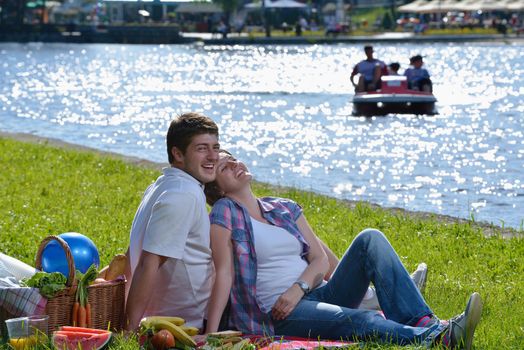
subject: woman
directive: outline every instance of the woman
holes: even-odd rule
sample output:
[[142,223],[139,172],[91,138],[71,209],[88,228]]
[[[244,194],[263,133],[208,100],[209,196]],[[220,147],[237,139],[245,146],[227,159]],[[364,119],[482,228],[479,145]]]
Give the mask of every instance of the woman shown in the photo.
[[429,73],[426,69],[421,67],[424,65],[423,58],[421,55],[416,55],[410,58],[410,63],[411,67],[405,70],[404,74],[407,78],[408,83],[408,87],[419,91],[432,92],[432,82]]
[[[281,335],[330,339],[370,339],[399,344],[424,343],[428,345],[439,343],[451,347],[463,347],[470,349],[475,328],[480,319],[482,303],[478,293],[471,294],[465,312],[446,322],[441,322],[426,304],[394,250],[381,232],[369,229],[362,232],[354,239],[328,282],[322,280],[329,266],[327,257],[298,204],[288,199],[268,197],[256,199],[250,185],[252,177],[246,166],[223,151],[217,165],[216,181],[206,186],[206,197],[213,208],[211,214],[211,245],[216,273],[216,277],[209,305],[206,333],[216,331],[226,304],[230,302],[228,326],[250,334]],[[374,283],[384,316],[376,311],[357,309],[365,294],[370,283]]]

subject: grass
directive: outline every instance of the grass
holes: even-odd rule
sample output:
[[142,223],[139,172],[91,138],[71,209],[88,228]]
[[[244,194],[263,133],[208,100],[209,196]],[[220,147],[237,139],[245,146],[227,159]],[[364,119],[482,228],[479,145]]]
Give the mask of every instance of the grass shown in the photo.
[[[450,35],[448,36],[477,35],[489,35],[498,34],[496,30],[491,28],[447,28],[445,29],[429,29],[424,32],[423,36]],[[355,36],[364,36],[372,34],[373,35],[386,32],[381,29],[372,28],[369,24],[367,27],[360,27],[351,31],[350,33],[344,34],[339,34],[338,37]],[[296,37],[295,30],[290,30],[285,32],[279,29],[271,29],[271,37],[276,38],[291,38]],[[309,30],[305,30],[301,33],[303,38],[309,38],[313,39],[326,37],[325,30],[317,30],[313,31]],[[249,37],[253,39],[265,37],[265,33],[263,30],[249,32]],[[391,31],[399,33],[405,32],[400,28]]]
[[[521,238],[504,239],[498,234],[486,238],[481,229],[470,223],[443,222],[436,216],[423,219],[417,216],[405,215],[359,203],[354,205],[295,189],[277,188],[258,183],[253,186],[258,195],[279,194],[293,199],[301,204],[310,223],[320,237],[340,256],[358,232],[367,227],[377,228],[385,232],[409,270],[414,269],[418,262],[425,261],[430,269],[426,298],[435,313],[442,318],[448,318],[462,311],[470,292],[479,291],[485,304],[482,321],[477,330],[475,338],[475,349],[513,349],[524,348],[524,304],[520,301],[524,291],[524,245]],[[160,174],[157,169],[136,166],[113,157],[90,152],[59,148],[43,143],[24,143],[0,137],[0,166],[2,170],[0,178],[0,237],[1,251],[33,265],[39,242],[48,235],[72,231],[83,233],[94,241],[100,252],[102,264],[107,264],[113,255],[126,251],[131,222],[144,190]],[[137,349],[137,341],[119,336],[113,343],[112,349]],[[375,343],[367,348],[378,348]],[[395,346],[381,346],[389,349]]]

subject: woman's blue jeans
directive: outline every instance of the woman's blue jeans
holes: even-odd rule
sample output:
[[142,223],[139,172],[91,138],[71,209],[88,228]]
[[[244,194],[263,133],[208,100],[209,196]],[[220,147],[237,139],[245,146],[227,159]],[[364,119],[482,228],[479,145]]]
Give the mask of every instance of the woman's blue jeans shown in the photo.
[[[427,305],[395,251],[383,233],[377,230],[368,229],[361,232],[354,240],[344,255],[330,280],[325,285],[314,290],[303,298],[289,316],[283,320],[273,320],[276,335],[283,335],[305,337],[310,339],[375,340],[397,344],[420,343],[439,326],[426,327],[413,327],[421,317],[434,314]],[[371,281],[374,285],[385,318],[377,311],[357,309]]]

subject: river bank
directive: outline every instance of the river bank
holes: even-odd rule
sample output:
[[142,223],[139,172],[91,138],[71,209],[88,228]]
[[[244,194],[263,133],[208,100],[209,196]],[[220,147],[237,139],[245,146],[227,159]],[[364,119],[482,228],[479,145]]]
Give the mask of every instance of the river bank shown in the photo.
[[270,37],[251,35],[247,33],[230,33],[225,39],[220,35],[209,33],[180,32],[178,27],[164,26],[110,26],[102,28],[96,28],[92,26],[80,26],[68,27],[50,26],[37,30],[32,28],[25,30],[10,30],[6,28],[0,27],[0,42],[30,42],[75,43],[142,44],[177,44],[200,43],[207,45],[278,45],[323,44],[382,42],[391,43],[406,42],[411,43],[460,42],[505,41],[524,40],[524,36],[513,34],[459,34],[437,35],[415,34],[411,32],[387,32],[378,34],[362,35],[350,35],[346,34],[330,35],[310,35],[292,36],[274,35]]
[[[364,202],[372,208],[379,208],[398,216],[407,216],[419,220],[435,220],[446,225],[465,224],[481,230],[486,237],[495,236],[500,236],[506,238],[523,237],[522,232],[506,227],[502,227],[486,222],[468,220],[447,215],[438,214],[429,212],[411,211],[402,208],[392,207],[384,207],[368,202]],[[166,163],[160,163],[138,158],[100,150],[80,145],[74,144],[51,138],[42,137],[30,134],[20,133],[10,133],[0,131],[0,138],[7,138],[29,143],[44,144],[60,148],[89,152],[93,152],[125,161],[127,163],[150,169],[159,170],[164,167],[169,165]],[[342,200],[338,201],[349,208],[355,208],[362,201]],[[266,187],[270,188],[272,192],[278,193],[290,189],[273,185],[263,184]]]

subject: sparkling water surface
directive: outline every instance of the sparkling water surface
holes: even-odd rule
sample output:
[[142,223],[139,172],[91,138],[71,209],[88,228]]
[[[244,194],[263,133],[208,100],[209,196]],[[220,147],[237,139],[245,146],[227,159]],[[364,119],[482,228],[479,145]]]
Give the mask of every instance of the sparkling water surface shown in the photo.
[[168,123],[177,114],[189,111],[199,111],[213,118],[220,127],[222,145],[244,160],[259,181],[295,187],[345,199],[370,201],[381,205],[469,218],[522,229],[524,217],[524,43],[514,43],[434,44],[375,44],[376,55],[387,62],[398,61],[405,70],[410,56],[421,52],[432,77],[439,116],[396,115],[368,118],[351,116],[353,91],[349,79],[352,68],[363,56],[362,45],[342,44],[337,45],[255,46],[52,44],[0,44],[0,129],[9,132],[24,132],[160,162],[167,162],[164,138]]

